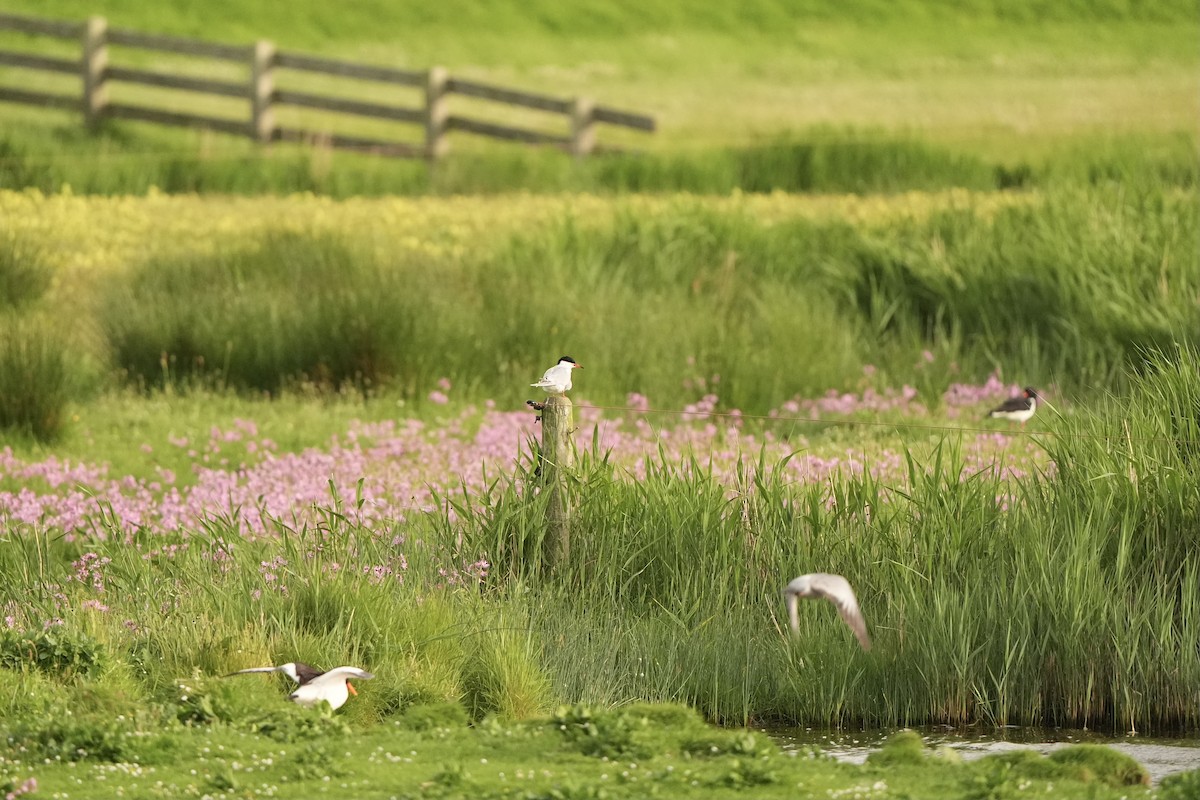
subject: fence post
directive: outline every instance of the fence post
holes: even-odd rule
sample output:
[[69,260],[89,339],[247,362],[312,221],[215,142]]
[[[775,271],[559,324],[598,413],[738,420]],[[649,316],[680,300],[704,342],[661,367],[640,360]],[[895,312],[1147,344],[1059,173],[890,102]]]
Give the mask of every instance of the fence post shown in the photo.
[[272,42],[267,40],[257,40],[254,46],[251,69],[251,138],[261,143],[268,143],[273,140],[275,132],[275,124],[272,106],[275,91],[273,71],[276,51]]
[[582,158],[592,153],[595,147],[595,125],[594,112],[595,104],[590,98],[582,97],[575,97],[573,103],[571,117],[571,153],[577,158]]
[[430,161],[436,161],[448,151],[448,143],[446,139],[446,123],[448,115],[447,96],[448,73],[443,67],[433,67],[427,71],[425,97],[425,156]]
[[83,90],[83,109],[85,124],[90,129],[95,130],[104,115],[108,101],[106,85],[106,73],[108,61],[107,40],[107,22],[104,17],[94,16],[88,18],[84,31],[82,66]]
[[570,505],[567,490],[568,474],[574,464],[574,450],[571,439],[572,429],[572,402],[564,395],[553,395],[548,397],[541,412],[542,434],[541,469],[545,487],[543,491],[549,492],[547,510],[547,530],[544,548],[546,571],[553,572],[568,561],[570,545]]

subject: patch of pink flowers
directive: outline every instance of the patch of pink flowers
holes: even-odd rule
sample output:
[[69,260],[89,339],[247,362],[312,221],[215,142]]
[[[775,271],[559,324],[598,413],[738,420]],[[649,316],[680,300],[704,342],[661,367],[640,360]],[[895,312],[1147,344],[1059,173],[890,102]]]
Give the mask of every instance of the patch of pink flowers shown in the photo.
[[[110,476],[107,465],[74,464],[52,457],[36,462],[24,462],[7,449],[0,451],[0,474],[24,487],[0,493],[0,525],[22,524],[63,531],[68,538],[105,539],[115,535],[129,538],[142,529],[187,533],[212,520],[229,521],[247,537],[273,531],[273,519],[296,527],[316,520],[331,503],[331,485],[346,504],[345,514],[356,524],[375,526],[434,511],[437,496],[481,493],[491,479],[513,471],[516,460],[527,457],[528,441],[541,436],[533,414],[526,410],[500,411],[489,401],[482,411],[472,406],[436,427],[414,419],[354,424],[324,445],[293,453],[282,452],[249,421],[237,420],[229,430],[214,428],[193,459],[194,485],[178,485],[166,470],[154,480]],[[764,456],[770,464],[788,460],[787,474],[797,482],[826,482],[838,474],[869,474],[882,480],[905,482],[908,468],[903,452],[849,448],[812,452],[805,437],[792,435],[805,419],[884,413],[903,416],[927,414],[914,388],[829,394],[815,399],[796,398],[781,405],[757,435],[747,429],[743,414],[719,410],[719,397],[709,392],[676,415],[648,413],[651,401],[643,395],[629,395],[629,410],[613,416],[577,398],[577,445],[582,452],[596,446],[632,479],[642,479],[661,453],[678,464],[694,458],[720,481],[735,484],[740,460]],[[964,475],[990,470],[1007,477],[1051,467],[1029,439],[1000,430],[993,433],[963,432]],[[983,386],[952,385],[940,402],[955,413],[1017,393],[994,376]],[[103,592],[103,562],[90,552],[75,563],[75,579]],[[262,563],[263,591],[284,591],[284,563]],[[247,462],[234,464],[220,455],[222,446],[243,448]],[[402,575],[408,564],[378,565],[379,575]],[[486,572],[487,565],[465,564],[458,571],[469,575]],[[223,544],[214,551],[214,560],[228,559],[231,545]],[[167,436],[165,444],[186,449],[188,440]],[[790,417],[800,418],[781,428]]]
[[38,783],[35,777],[30,777],[5,794],[5,800],[13,800],[27,794],[31,794],[37,791]]

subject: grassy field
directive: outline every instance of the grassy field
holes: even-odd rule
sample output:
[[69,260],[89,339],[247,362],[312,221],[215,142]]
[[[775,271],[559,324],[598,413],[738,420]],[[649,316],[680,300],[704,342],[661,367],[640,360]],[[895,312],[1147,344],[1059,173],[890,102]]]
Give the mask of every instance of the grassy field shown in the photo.
[[[564,707],[549,718],[524,724],[493,721],[466,730],[461,715],[443,706],[416,707],[401,721],[370,733],[352,733],[343,723],[321,716],[272,713],[256,722],[265,735],[218,728],[180,728],[131,748],[133,763],[106,763],[102,758],[38,769],[37,791],[51,797],[90,798],[125,796],[229,798],[347,796],[362,798],[469,797],[487,798],[570,797],[717,797],[815,798],[846,790],[859,797],[919,796],[966,797],[984,791],[1070,798],[1157,798],[1184,800],[1196,783],[1170,778],[1155,795],[1141,785],[1145,773],[1128,757],[1095,746],[1079,745],[1047,758],[1028,753],[991,757],[965,765],[952,751],[925,749],[915,734],[898,735],[864,766],[845,766],[807,748],[782,754],[763,733],[718,731],[704,727],[691,711],[679,707],[639,705],[617,712],[599,712],[583,706]],[[55,747],[28,747],[28,757],[55,752]],[[25,764],[20,760],[5,765],[23,775]]]
[[[0,619],[0,793],[61,797],[724,797],[1190,797],[1200,772],[1146,789],[1141,770],[1106,749],[998,757],[964,765],[904,734],[860,768],[835,763],[816,752],[783,753],[757,728],[794,725],[870,731],[910,725],[1078,727],[1115,735],[1191,735],[1200,729],[1200,421],[1200,169],[1196,154],[1198,15],[1189,3],[780,2],[492,3],[301,5],[284,17],[269,3],[188,4],[11,0],[5,10],[77,18],[103,12],[116,25],[236,42],[270,34],[281,46],[409,67],[440,63],[463,75],[656,112],[663,126],[640,154],[587,161],[456,140],[454,157],[438,169],[119,124],[85,135],[69,115],[6,106],[0,135]],[[549,571],[530,384],[563,352],[578,358],[571,556]],[[234,669],[293,660],[362,666],[377,674],[336,714],[288,704],[282,677],[218,677]],[[827,603],[804,603],[798,637],[789,636],[780,590],[794,575],[838,571],[855,585],[875,646],[864,653]],[[985,419],[988,408],[1032,384],[1047,401],[1026,426]]]
[[[8,413],[34,408],[6,466],[4,506],[22,547],[8,551],[13,630],[84,629],[151,703],[192,667],[207,675],[304,651],[325,662],[370,660],[381,694],[357,713],[384,719],[409,702],[462,699],[474,713],[521,717],[578,698],[606,706],[644,699],[689,702],[714,720],[860,725],[1029,723],[1163,731],[1196,727],[1197,626],[1193,465],[1197,266],[1195,194],[1113,187],[1038,194],[916,194],[886,197],[537,197],[432,201],[3,195],[13,226],[8,273],[24,298],[8,313]],[[581,359],[577,544],[568,570],[548,583],[537,568],[544,499],[529,493],[527,384],[563,349]],[[779,588],[793,572],[814,565],[855,576],[880,643],[870,656],[859,654],[824,608],[806,610],[808,656],[789,648],[779,629]],[[977,421],[987,407],[1025,384],[1043,386],[1054,407],[1039,414],[1032,438]],[[173,589],[146,606],[143,589],[166,574]],[[47,594],[33,605],[20,587],[34,575]],[[221,230],[224,237],[183,244],[193,229]],[[180,619],[203,618],[210,635],[197,639]]]
[[[106,13],[114,24],[226,41],[272,37],[279,45],[413,68],[442,64],[458,75],[564,96],[587,94],[604,103],[655,114],[661,130],[650,137],[605,130],[600,141],[647,151],[636,157],[599,158],[578,166],[565,156],[456,136],[454,157],[432,176],[419,164],[380,164],[378,160],[277,147],[265,157],[249,144],[218,135],[158,130],[134,123],[114,125],[95,138],[84,135],[75,116],[10,106],[12,123],[0,131],[0,186],[111,193],[144,192],[152,185],[167,191],[280,192],[313,191],[341,196],[360,194],[537,190],[729,192],[730,188],[836,192],[1052,184],[1064,176],[1087,180],[1098,174],[1164,172],[1195,184],[1199,16],[1184,3],[1065,10],[1034,3],[958,7],[947,3],[864,4],[857,10],[826,3],[760,2],[734,19],[718,4],[657,3],[616,5],[601,14],[572,4],[537,4],[516,14],[508,4],[455,4],[429,13],[373,2],[344,15],[316,10],[281,18],[265,5],[250,4],[234,14],[196,17],[185,4],[55,3],[55,15],[66,19]],[[9,69],[2,72],[18,85],[76,92],[75,80]],[[183,93],[157,93],[160,101],[194,112],[210,101]],[[332,122],[316,112],[284,111],[280,121],[324,128]],[[340,130],[419,139],[416,129],[358,128],[348,119]],[[805,157],[841,166],[830,174],[795,168]],[[454,101],[457,112],[468,113],[505,114],[461,98]],[[244,115],[243,103],[212,100],[213,113]],[[137,100],[137,88],[116,85],[114,100]],[[46,14],[43,4],[16,1],[11,10]],[[302,87],[284,73],[280,86]],[[523,124],[546,124],[528,115]]]
[[[444,378],[476,398],[490,398],[511,409],[529,396],[522,387],[561,352],[587,354],[589,397],[611,406],[635,391],[670,409],[695,400],[702,382],[718,381],[721,409],[764,415],[791,398],[859,387],[865,364],[876,370],[876,388],[911,386],[938,396],[954,381],[981,382],[996,369],[1020,384],[1054,385],[1073,397],[1119,388],[1147,351],[1197,340],[1197,206],[1195,192],[1111,185],[1037,193],[913,193],[886,197],[644,196],[614,202],[586,195],[437,201],[361,200],[339,203],[302,197],[243,201],[197,197],[97,198],[11,193],[0,195],[10,221],[5,273],[27,298],[18,310],[25,330],[37,325],[70,345],[46,349],[58,377],[11,388],[10,403],[76,377],[76,385],[183,389],[192,384],[272,393],[302,385],[389,395],[418,403]],[[190,230],[220,232],[183,244]]]

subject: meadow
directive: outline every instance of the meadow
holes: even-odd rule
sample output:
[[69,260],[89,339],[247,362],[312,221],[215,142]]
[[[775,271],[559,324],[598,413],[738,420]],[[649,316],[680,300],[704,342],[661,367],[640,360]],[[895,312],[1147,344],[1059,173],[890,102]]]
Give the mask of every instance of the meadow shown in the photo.
[[[507,193],[512,191],[657,192],[802,191],[845,192],[1046,187],[1060,182],[1151,177],[1172,185],[1195,186],[1199,18],[1187,2],[1055,4],[1024,0],[997,5],[991,2],[758,0],[731,8],[671,0],[609,4],[603,12],[574,3],[453,2],[419,10],[391,3],[363,2],[350,13],[313,7],[282,17],[266,3],[232,4],[237,8],[198,16],[186,2],[134,3],[123,0],[10,0],[9,11],[76,20],[103,13],[112,25],[240,44],[266,37],[285,48],[411,69],[440,64],[459,76],[563,97],[589,95],[604,103],[655,115],[660,129],[651,136],[601,129],[599,142],[628,149],[629,153],[577,163],[561,153],[509,146],[456,134],[450,138],[454,156],[430,171],[424,165],[282,146],[262,150],[235,137],[122,122],[87,135],[76,114],[9,105],[0,135],[0,188],[118,194],[147,192],[316,193],[332,196]],[[176,110],[245,115],[241,101],[117,84],[113,101],[136,102],[149,93]],[[280,123],[412,141],[422,138],[415,126],[372,127],[309,110],[280,109]],[[150,69],[168,67],[240,81],[237,65],[175,64],[163,55],[114,52],[114,60]],[[76,78],[0,67],[4,85],[77,93]],[[413,90],[361,89],[342,83],[324,87],[378,102],[419,104]],[[549,130],[536,113],[518,119],[456,97],[457,111]],[[60,47],[63,57],[78,57],[74,44],[0,35],[0,43],[18,49]],[[283,72],[280,87],[311,90],[314,77]]]
[[[764,731],[793,727],[871,732],[933,725],[1003,734],[1007,726],[1086,730],[1114,736],[1194,736],[1200,729],[1200,169],[1196,154],[1194,9],[1182,3],[749,2],[744,4],[613,3],[586,11],[587,36],[564,37],[579,12],[559,3],[315,6],[283,19],[259,2],[198,19],[179,3],[55,2],[56,16],[107,13],[114,24],[234,41],[271,33],[285,46],[417,68],[436,61],[477,79],[554,84],[635,109],[662,109],[662,129],[642,152],[578,163],[557,154],[464,143],[439,169],[124,125],[85,135],[68,116],[7,106],[0,128],[0,619],[0,794],[64,797],[735,797],[1192,797],[1200,771],[1147,788],[1140,767],[1101,747],[992,757],[969,763],[902,733],[862,766],[836,763],[812,747],[783,748]],[[577,359],[570,557],[549,569],[533,381],[564,352]],[[219,677],[235,669],[294,660],[364,666],[377,676],[335,714],[288,704],[283,677]],[[827,603],[804,603],[799,637],[789,636],[781,587],[808,571],[840,572],[855,585],[875,646],[864,653]],[[1031,385],[1048,400],[1026,426],[985,418],[986,410]],[[11,0],[10,10],[49,14],[38,2]]]
[[[410,705],[460,700],[471,718],[525,719],[568,701],[611,707],[641,700],[685,702],[718,722],[883,727],[911,724],[1079,726],[1116,732],[1195,730],[1200,641],[1195,530],[1197,216],[1192,192],[1111,186],[1014,195],[960,192],[871,197],[536,197],[437,201],[82,197],[8,192],[11,284],[25,293],[8,315],[5,406],[17,438],[6,453],[0,505],[10,536],[5,562],[10,650],[101,665],[125,696],[154,707],[177,702],[177,681],[283,659],[367,663],[379,674],[346,715],[361,722],[386,720]],[[551,576],[539,566],[545,501],[533,488],[535,419],[523,406],[551,343],[581,360],[571,563]],[[827,608],[805,609],[803,647],[783,635],[779,589],[794,572],[819,568],[855,576],[878,646],[862,654]],[[979,421],[988,407],[1028,383],[1043,387],[1053,404],[1025,430]],[[187,239],[194,229],[222,230],[220,239]]]

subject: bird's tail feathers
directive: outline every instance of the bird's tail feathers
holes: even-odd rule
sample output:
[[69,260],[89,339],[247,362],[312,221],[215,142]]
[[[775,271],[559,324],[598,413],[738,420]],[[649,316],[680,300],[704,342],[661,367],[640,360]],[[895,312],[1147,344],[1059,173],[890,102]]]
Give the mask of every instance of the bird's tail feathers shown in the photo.
[[799,634],[799,628],[798,595],[793,592],[786,592],[786,601],[790,627],[793,634]]

